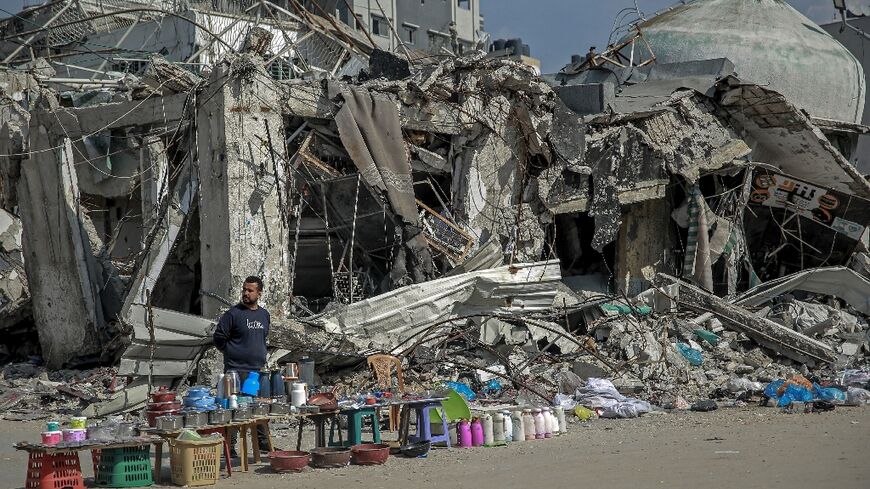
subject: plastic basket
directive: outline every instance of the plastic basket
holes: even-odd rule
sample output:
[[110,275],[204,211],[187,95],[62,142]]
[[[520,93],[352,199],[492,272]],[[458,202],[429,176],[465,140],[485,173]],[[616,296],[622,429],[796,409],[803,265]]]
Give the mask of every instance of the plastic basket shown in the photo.
[[78,455],[76,452],[60,452],[52,454],[47,454],[40,452],[31,452],[29,455],[27,475],[24,489],[85,489],[80,467]]
[[150,458],[150,444],[136,447],[127,447],[101,450],[94,476],[95,484],[100,487],[124,488],[149,486],[153,484],[152,469]]
[[215,436],[199,441],[177,440],[170,440],[170,463],[173,485],[192,486],[215,485],[219,477],[221,453],[223,445],[223,437]]

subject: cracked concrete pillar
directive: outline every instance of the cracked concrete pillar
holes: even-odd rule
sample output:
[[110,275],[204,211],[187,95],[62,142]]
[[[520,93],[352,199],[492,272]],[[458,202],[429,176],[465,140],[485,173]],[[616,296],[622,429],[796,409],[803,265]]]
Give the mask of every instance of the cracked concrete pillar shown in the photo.
[[154,224],[158,216],[161,202],[169,191],[168,173],[168,165],[165,145],[159,137],[150,136],[143,139],[140,149],[140,176],[141,182],[140,189],[143,229],[147,233]]
[[266,285],[262,301],[273,317],[281,317],[287,308],[289,275],[288,234],[281,207],[287,205],[284,135],[279,91],[276,84],[254,58],[239,56],[216,66],[212,73],[210,86],[198,97],[197,116],[197,134],[200,193],[202,288],[203,316],[217,317],[228,306],[212,295],[223,297],[233,303],[238,301],[243,280],[250,275],[260,275]]
[[22,162],[21,177],[17,187],[23,230],[23,247],[25,268],[33,301],[33,312],[43,357],[49,368],[57,369],[73,358],[100,352],[101,346],[97,332],[103,321],[99,285],[100,268],[93,255],[88,229],[92,225],[80,205],[78,184],[70,140],[60,135],[51,133],[34,115],[30,127],[30,159]]

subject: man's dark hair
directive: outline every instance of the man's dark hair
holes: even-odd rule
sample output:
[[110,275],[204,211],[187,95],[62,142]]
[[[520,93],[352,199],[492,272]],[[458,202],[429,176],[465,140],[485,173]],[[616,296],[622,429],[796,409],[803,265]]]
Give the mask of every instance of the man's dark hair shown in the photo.
[[244,283],[256,283],[259,291],[263,291],[264,286],[263,282],[260,277],[256,276],[249,276],[245,279]]

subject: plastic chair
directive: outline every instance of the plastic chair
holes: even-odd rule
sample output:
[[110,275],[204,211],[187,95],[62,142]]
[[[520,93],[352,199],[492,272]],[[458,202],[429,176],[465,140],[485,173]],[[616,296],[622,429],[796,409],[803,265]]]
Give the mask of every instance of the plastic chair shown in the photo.
[[[367,362],[370,368],[372,369],[377,387],[387,389],[392,387],[392,371],[395,366],[397,382],[398,393],[404,393],[405,389],[402,370],[401,361],[398,357],[384,354],[376,354],[368,357]],[[389,416],[388,431],[398,431],[400,406],[390,406],[388,416]],[[380,411],[378,408],[378,417]]]

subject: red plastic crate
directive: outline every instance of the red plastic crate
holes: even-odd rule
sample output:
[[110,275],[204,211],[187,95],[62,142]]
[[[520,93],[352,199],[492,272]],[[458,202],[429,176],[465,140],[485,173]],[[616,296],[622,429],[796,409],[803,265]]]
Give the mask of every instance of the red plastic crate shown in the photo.
[[51,454],[40,452],[30,452],[29,457],[25,489],[85,489],[77,452],[59,452]]

